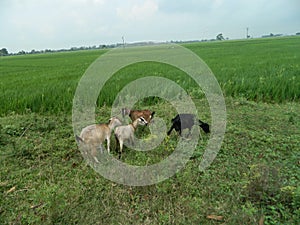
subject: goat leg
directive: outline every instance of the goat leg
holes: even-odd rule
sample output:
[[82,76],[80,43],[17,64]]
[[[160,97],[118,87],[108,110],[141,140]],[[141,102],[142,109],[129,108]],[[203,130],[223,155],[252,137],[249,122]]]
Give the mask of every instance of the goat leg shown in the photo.
[[107,141],[107,151],[109,155],[110,152],[110,138],[108,136]]
[[174,127],[174,125],[172,125],[170,129],[167,133],[168,137],[170,135]]

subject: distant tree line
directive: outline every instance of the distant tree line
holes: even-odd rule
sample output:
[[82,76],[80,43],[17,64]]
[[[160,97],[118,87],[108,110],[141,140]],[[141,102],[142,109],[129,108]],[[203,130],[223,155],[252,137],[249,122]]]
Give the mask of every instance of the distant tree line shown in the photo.
[[[148,42],[139,42],[127,44],[123,43],[111,44],[108,45],[104,44],[91,46],[85,47],[87,46],[77,47],[72,47],[69,49],[61,49],[55,50],[51,49],[39,50],[34,50],[34,49],[28,52],[22,50],[17,53],[9,53],[7,49],[5,48],[0,49],[0,56],[17,55],[33,54],[48,53],[58,52],[77,51],[84,50],[103,49],[114,48],[122,46],[134,46],[145,45],[154,44],[156,43],[150,41]],[[229,40],[229,38],[224,38],[223,34],[219,33],[216,37],[215,39],[206,39],[198,40],[176,41],[170,40],[172,41],[167,41],[164,43],[184,43],[199,42],[218,41]],[[264,38],[269,37],[274,37],[285,36],[282,34],[277,34],[269,33],[271,34],[261,36]],[[300,32],[297,32],[296,35],[300,35]],[[251,36],[247,37],[248,38]]]
[[6,48],[2,48],[0,51],[0,56],[15,55],[35,54],[46,53],[60,52],[75,51],[86,50],[99,49],[114,48],[120,46],[121,44],[117,43],[119,44],[113,44],[107,45],[103,44],[98,46],[94,45],[95,46],[91,46],[85,47],[87,46],[77,47],[72,47],[69,49],[60,49],[56,50],[50,49],[40,50],[36,50],[34,49],[30,51],[26,51],[22,50],[17,53],[9,53],[7,49]]
[[282,34],[275,34],[271,33],[267,35],[263,35],[262,38],[271,37],[279,37],[284,35]]

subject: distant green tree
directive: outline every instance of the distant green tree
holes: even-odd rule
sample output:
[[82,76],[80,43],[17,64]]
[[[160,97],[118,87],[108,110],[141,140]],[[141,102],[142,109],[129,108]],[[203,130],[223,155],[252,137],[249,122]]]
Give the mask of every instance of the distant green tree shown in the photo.
[[20,55],[26,54],[27,53],[23,50],[22,50],[17,53]]
[[221,33],[217,35],[216,38],[218,40],[225,40],[222,33]]
[[0,55],[3,56],[8,55],[8,50],[6,48],[2,48],[0,51]]

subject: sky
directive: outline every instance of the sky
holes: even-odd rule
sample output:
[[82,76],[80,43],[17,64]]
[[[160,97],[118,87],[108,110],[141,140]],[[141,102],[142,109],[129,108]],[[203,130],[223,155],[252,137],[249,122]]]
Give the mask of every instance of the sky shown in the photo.
[[294,0],[172,0],[52,0],[0,0],[0,48],[5,48],[10,52],[52,49],[66,49],[74,47],[121,43],[123,36],[126,43],[145,41],[179,41],[213,39],[221,32],[225,38],[234,39],[246,38],[246,28],[249,28],[250,37],[260,37],[267,34],[294,34],[300,31],[300,0]]

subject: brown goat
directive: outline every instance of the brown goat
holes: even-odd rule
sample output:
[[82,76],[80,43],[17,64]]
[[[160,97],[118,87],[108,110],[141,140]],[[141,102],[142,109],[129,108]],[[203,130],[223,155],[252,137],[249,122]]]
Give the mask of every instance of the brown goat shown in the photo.
[[124,117],[125,115],[129,115],[129,117],[130,117],[132,121],[134,121],[141,117],[143,117],[147,122],[147,124],[146,125],[152,121],[150,120],[152,120],[155,113],[156,112],[153,112],[149,110],[131,110],[126,108],[122,108],[122,116]]
[[76,136],[76,140],[78,144],[84,143],[87,147],[91,149],[91,153],[97,163],[98,161],[96,157],[97,149],[100,148],[101,153],[103,153],[102,144],[106,138],[107,142],[107,148],[108,154],[110,151],[110,139],[112,130],[117,126],[118,126],[122,125],[121,121],[116,117],[112,117],[107,124],[96,124],[90,125],[82,129],[80,136]]

